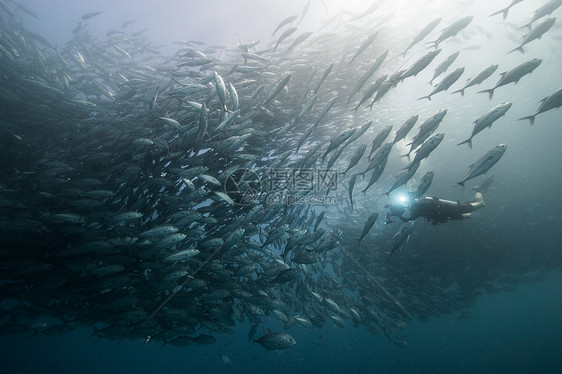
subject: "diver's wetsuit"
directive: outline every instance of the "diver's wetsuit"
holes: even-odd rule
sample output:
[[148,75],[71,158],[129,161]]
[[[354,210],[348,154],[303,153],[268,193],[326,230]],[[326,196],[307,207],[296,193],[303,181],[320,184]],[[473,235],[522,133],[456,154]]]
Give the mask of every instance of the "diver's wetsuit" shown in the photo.
[[421,217],[423,217],[433,222],[431,224],[446,223],[449,219],[458,220],[462,220],[470,215],[466,214],[476,209],[475,203],[467,203],[463,204],[447,200],[440,199],[436,197],[425,197],[416,199],[411,203],[409,208],[410,212],[410,218],[400,217],[406,221],[411,221]]

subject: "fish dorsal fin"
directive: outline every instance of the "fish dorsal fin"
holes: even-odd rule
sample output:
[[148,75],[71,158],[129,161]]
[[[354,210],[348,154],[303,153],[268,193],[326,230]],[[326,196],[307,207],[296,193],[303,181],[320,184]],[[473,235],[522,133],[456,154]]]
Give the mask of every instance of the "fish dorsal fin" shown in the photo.
[[503,72],[499,74],[501,77],[502,77],[508,72]]
[[547,97],[544,98],[540,100],[541,103],[547,100],[549,98]]

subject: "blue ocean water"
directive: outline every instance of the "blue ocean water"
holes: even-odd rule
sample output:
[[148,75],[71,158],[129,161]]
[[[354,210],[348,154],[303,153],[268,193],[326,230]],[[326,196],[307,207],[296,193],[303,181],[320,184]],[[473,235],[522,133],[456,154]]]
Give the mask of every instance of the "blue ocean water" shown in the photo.
[[[138,373],[288,373],[559,373],[562,362],[560,355],[562,320],[560,316],[562,312],[562,275],[557,272],[541,274],[537,279],[509,290],[483,295],[469,308],[453,315],[413,322],[403,333],[408,342],[408,347],[402,348],[389,343],[385,336],[374,336],[361,329],[349,328],[341,329],[334,325],[315,330],[297,326],[290,331],[297,341],[296,346],[279,354],[274,352],[266,353],[265,349],[247,341],[248,324],[242,324],[236,327],[234,334],[220,337],[215,345],[180,347],[166,346],[141,340],[124,340],[120,342],[91,338],[92,329],[84,327],[63,335],[49,336],[27,334],[1,337],[0,343],[3,359],[3,373],[101,373],[133,372]],[[276,320],[263,323],[273,329],[281,327]],[[232,363],[229,368],[220,358],[221,354],[227,355]]]
[[[51,336],[30,333],[0,336],[3,372],[10,373],[109,373],[126,372],[149,373],[288,373],[559,373],[562,369],[560,350],[562,343],[562,274],[561,232],[562,228],[562,200],[560,196],[562,148],[559,141],[562,137],[560,110],[552,110],[538,116],[534,126],[516,119],[536,112],[540,100],[562,86],[558,65],[562,54],[558,23],[552,31],[556,37],[545,37],[529,46],[527,54],[504,56],[504,41],[488,55],[463,51],[458,61],[475,73],[479,67],[498,61],[504,71],[527,59],[538,56],[544,59],[541,68],[514,86],[500,87],[491,101],[483,94],[467,93],[465,97],[436,97],[430,102],[418,102],[415,98],[428,93],[428,87],[421,79],[407,87],[397,86],[391,103],[404,105],[389,105],[377,113],[382,122],[395,124],[419,111],[426,117],[445,106],[450,111],[443,127],[446,137],[437,154],[424,162],[419,173],[432,169],[437,172],[429,194],[455,200],[471,200],[474,196],[471,188],[450,187],[465,175],[466,167],[491,147],[504,141],[509,149],[493,170],[495,181],[486,195],[486,207],[470,220],[435,226],[420,220],[407,243],[386,270],[397,277],[411,276],[401,284],[413,288],[419,283],[419,290],[412,291],[428,308],[423,318],[414,318],[395,334],[407,343],[407,347],[398,347],[381,334],[370,334],[364,327],[355,328],[348,319],[343,329],[328,321],[322,328],[310,329],[297,325],[288,330],[298,344],[281,353],[271,352],[248,340],[249,322],[236,324],[232,334],[213,334],[218,341],[211,345],[174,346],[154,341],[97,339],[91,327],[80,325],[73,331]],[[471,131],[473,121],[492,106],[508,100],[514,103],[509,114],[474,139],[474,149],[455,145]],[[436,299],[443,293],[427,280],[447,279],[449,287],[466,288],[466,299],[446,302]],[[514,18],[519,21],[527,19],[544,1],[525,1],[526,13],[514,8],[505,26]],[[276,318],[263,317],[256,336],[260,336],[266,328],[280,332],[285,328]],[[378,224],[376,229],[385,234],[385,246],[398,226]],[[363,241],[363,251],[379,248],[379,235]],[[369,206],[371,195],[357,195],[358,205]],[[404,166],[397,156],[392,162],[393,172]],[[441,54],[452,52],[458,42],[452,41]],[[5,311],[13,305],[13,299],[0,304]],[[487,17],[489,6],[482,5],[481,17]],[[385,188],[391,183],[391,175],[385,175]],[[401,61],[388,63],[397,70]],[[480,3],[468,2],[474,11]],[[230,366],[223,361],[222,355],[228,356]]]

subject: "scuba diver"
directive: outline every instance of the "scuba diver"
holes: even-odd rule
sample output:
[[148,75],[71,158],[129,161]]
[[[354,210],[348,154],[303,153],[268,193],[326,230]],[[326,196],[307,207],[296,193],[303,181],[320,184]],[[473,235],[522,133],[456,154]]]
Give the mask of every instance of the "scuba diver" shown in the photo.
[[[475,196],[475,201],[462,204],[461,203],[448,200],[440,199],[436,197],[422,197],[414,199],[412,202],[406,205],[404,203],[396,204],[389,204],[385,206],[388,210],[386,224],[393,222],[391,217],[396,216],[405,222],[412,221],[420,217],[423,217],[431,221],[433,225],[441,223],[446,223],[449,219],[456,220],[461,220],[471,217],[471,212],[485,206],[482,194],[478,191]],[[409,217],[403,217],[407,206],[409,213]]]

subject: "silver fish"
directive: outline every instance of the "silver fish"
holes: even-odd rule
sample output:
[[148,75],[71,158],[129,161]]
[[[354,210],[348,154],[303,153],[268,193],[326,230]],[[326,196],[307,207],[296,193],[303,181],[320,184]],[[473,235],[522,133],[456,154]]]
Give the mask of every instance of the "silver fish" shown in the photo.
[[486,92],[489,94],[489,98],[492,99],[493,95],[495,89],[504,85],[511,83],[517,84],[522,77],[528,74],[530,74],[542,63],[542,59],[535,58],[517,66],[513,69],[507,72],[501,73],[501,77],[494,87],[486,90],[478,91],[478,93],[482,93]]
[[443,73],[451,66],[458,56],[460,52],[461,51],[458,51],[450,55],[439,65],[436,68],[433,76],[429,83],[432,84],[433,80],[438,76]]
[[515,48],[508,52],[508,54],[512,52],[517,51],[524,53],[523,46],[536,39],[540,39],[547,31],[551,29],[557,19],[553,17],[554,18],[549,18],[539,24],[532,29],[523,39],[521,45]]
[[430,101],[431,101],[431,96],[439,92],[444,91],[445,91],[460,78],[464,71],[464,67],[457,69],[448,75],[440,82],[439,83],[429,95],[418,98],[418,100],[420,100],[426,98]]
[[499,161],[505,152],[507,147],[506,144],[500,144],[495,147],[491,149],[475,163],[469,166],[469,172],[465,178],[461,181],[457,183],[464,187],[464,183],[469,180],[487,172],[489,169]]
[[539,114],[545,112],[552,109],[556,109],[562,106],[562,87],[549,96],[548,96],[541,100],[541,103],[537,112],[533,115],[527,116],[518,119],[523,120],[528,119],[531,125],[534,125],[535,117]]
[[456,36],[456,34],[468,26],[473,20],[473,16],[466,16],[454,22],[442,31],[440,35],[437,40],[436,40],[427,44],[434,44],[436,49],[440,43],[449,38]]
[[461,93],[461,96],[464,96],[464,90],[469,87],[480,84],[481,83],[493,74],[497,69],[499,65],[495,64],[496,65],[491,65],[479,73],[473,78],[469,79],[463,88],[452,92],[451,94],[453,94],[459,92]]
[[266,349],[270,351],[280,351],[284,349],[290,348],[297,343],[294,338],[290,335],[286,333],[282,332],[273,332],[269,329],[267,329],[265,334],[261,337],[257,339],[254,339],[254,342],[257,343]]
[[502,104],[499,104],[493,108],[481,117],[474,122],[474,127],[471,135],[468,139],[456,145],[467,144],[472,148],[472,138],[477,134],[487,127],[491,128],[492,124],[498,119],[505,115],[507,111],[511,108],[512,104],[511,102],[507,102]]

